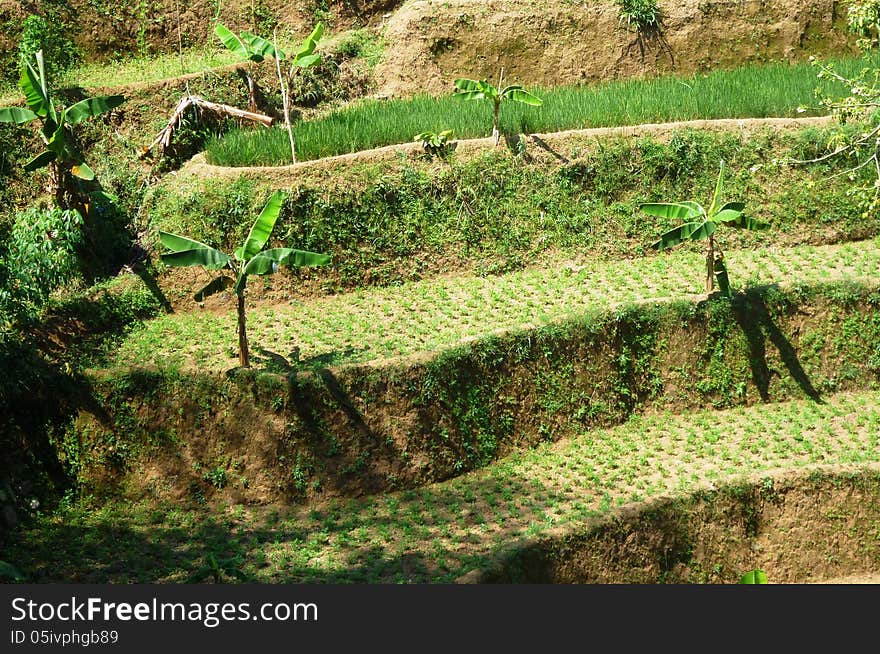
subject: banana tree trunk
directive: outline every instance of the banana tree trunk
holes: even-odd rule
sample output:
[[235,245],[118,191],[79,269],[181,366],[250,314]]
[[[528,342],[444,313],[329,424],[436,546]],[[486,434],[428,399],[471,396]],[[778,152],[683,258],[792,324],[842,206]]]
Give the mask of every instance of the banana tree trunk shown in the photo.
[[48,168],[49,177],[48,190],[55,200],[55,205],[61,209],[66,209],[66,194],[64,180],[64,172],[59,162],[57,160],[49,163]]
[[250,69],[245,71],[249,94],[248,111],[253,113],[257,111],[257,93],[256,82]]
[[240,366],[246,368],[250,367],[248,341],[246,331],[245,297],[243,289],[242,292],[237,294],[238,306],[237,305],[238,323],[238,330],[240,357]]
[[706,263],[707,276],[705,285],[707,293],[711,293],[714,288],[714,269],[715,249],[714,236],[710,235],[708,240],[709,242]]
[[49,181],[47,189],[54,199],[56,206],[63,210],[74,209],[80,212],[85,218],[85,201],[81,194],[76,187],[70,164],[56,160],[49,163],[48,167]]

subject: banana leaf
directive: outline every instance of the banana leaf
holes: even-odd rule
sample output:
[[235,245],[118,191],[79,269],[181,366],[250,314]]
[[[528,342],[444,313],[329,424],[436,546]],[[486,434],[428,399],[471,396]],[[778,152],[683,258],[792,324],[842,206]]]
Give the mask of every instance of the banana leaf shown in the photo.
[[714,233],[717,227],[716,223],[712,221],[697,221],[683,224],[667,232],[661,236],[659,240],[651,244],[652,249],[661,249],[670,248],[678,244],[687,240],[695,241],[707,238]]
[[276,191],[269,199],[254,223],[243,246],[236,251],[235,256],[242,261],[247,261],[259,253],[267,243],[281,210],[286,194],[281,191]]

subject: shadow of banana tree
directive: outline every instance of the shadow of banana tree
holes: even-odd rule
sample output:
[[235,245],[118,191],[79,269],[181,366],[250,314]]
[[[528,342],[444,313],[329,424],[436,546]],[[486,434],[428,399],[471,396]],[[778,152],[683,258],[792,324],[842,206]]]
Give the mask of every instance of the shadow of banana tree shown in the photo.
[[794,346],[774,322],[766,303],[767,292],[777,287],[773,285],[759,287],[733,297],[732,305],[734,317],[746,337],[749,350],[749,359],[753,381],[763,401],[770,401],[769,388],[771,379],[774,375],[780,377],[780,372],[769,367],[767,360],[767,340],[778,350],[782,362],[791,376],[807,396],[819,403],[823,403],[820,393],[813,385],[801,364]]

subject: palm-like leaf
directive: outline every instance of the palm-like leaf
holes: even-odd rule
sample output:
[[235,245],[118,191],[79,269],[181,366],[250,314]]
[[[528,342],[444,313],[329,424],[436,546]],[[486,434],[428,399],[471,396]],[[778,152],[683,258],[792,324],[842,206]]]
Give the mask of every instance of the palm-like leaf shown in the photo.
[[[58,154],[59,158],[65,159],[69,153],[67,147],[67,141],[65,129],[63,122],[59,125],[58,125],[51,134],[47,142],[48,149]],[[62,115],[62,122],[63,120],[63,113]],[[44,128],[48,126],[47,124]]]
[[740,212],[744,211],[745,207],[745,204],[741,202],[727,202],[721,207],[719,211],[732,210]]
[[250,260],[245,268],[245,274],[252,275],[262,275],[269,274],[275,271],[280,264],[295,268],[327,265],[331,260],[331,256],[329,255],[287,248],[273,248],[259,253]]
[[18,107],[4,107],[0,109],[0,123],[5,123],[24,124],[38,118],[38,117],[32,110]]
[[[41,78],[39,74],[29,61],[23,67],[19,85],[25,96],[27,105],[38,117],[43,118],[50,117],[54,119],[54,109],[50,100],[44,76]],[[37,53],[38,63],[42,61],[42,54],[41,51]]]
[[327,255],[287,248],[274,248],[259,253],[250,259],[246,265],[236,284],[236,293],[243,293],[248,275],[263,275],[272,274],[277,271],[279,265],[286,265],[293,268],[324,265],[330,262],[331,257]]
[[739,582],[741,584],[768,584],[768,579],[766,573],[760,569],[756,569],[743,574]]
[[717,227],[717,223],[707,220],[686,223],[669,231],[662,235],[658,241],[651,244],[652,249],[661,249],[670,248],[680,243],[688,240],[695,241],[707,238],[713,234]]
[[32,172],[38,169],[46,166],[51,162],[56,160],[58,156],[56,152],[50,150],[46,150],[38,155],[24,166],[24,171]]
[[[323,33],[323,24],[319,21],[312,32],[303,42],[293,58],[293,64],[302,67],[307,67],[311,65],[321,57],[319,55],[315,56],[313,54]],[[312,63],[306,63],[307,61]]]
[[[731,227],[757,231],[771,228],[769,224],[741,214],[737,216],[726,220],[718,220],[726,225]],[[719,212],[718,216],[720,216],[723,212]]]
[[94,171],[87,165],[83,162],[80,162],[73,165],[70,172],[75,176],[86,181],[92,181],[95,177]]
[[320,61],[321,57],[320,53],[315,53],[295,58],[292,65],[302,68],[306,68],[314,65]]
[[486,98],[494,100],[498,97],[498,92],[495,87],[484,80],[476,80],[464,78],[454,80],[454,84],[458,91],[453,95],[461,99],[482,99]]
[[248,59],[251,53],[249,52],[247,47],[237,35],[220,23],[215,26],[215,33],[226,47],[242,59]]
[[230,262],[229,256],[203,243],[177,235],[165,232],[159,231],[160,242],[169,252],[160,255],[161,260],[165,263],[172,266],[190,266],[201,265],[211,269],[218,269],[226,267]]
[[705,211],[698,203],[691,201],[684,202],[668,203],[644,203],[640,205],[640,209],[652,216],[668,219],[687,220],[692,220],[700,215],[705,216]]
[[65,118],[64,122],[71,126],[76,125],[87,119],[101,114],[111,110],[117,107],[123,103],[125,99],[123,95],[115,95],[111,96],[100,96],[86,99],[72,105],[65,110]]
[[503,97],[508,97],[512,100],[531,106],[541,106],[543,102],[540,98],[533,94],[524,90],[520,85],[513,85],[505,88],[501,95]]
[[722,191],[723,193],[723,185],[724,163],[723,158],[720,163],[719,172],[712,200],[708,214],[710,218],[719,210]]
[[241,39],[246,46],[249,53],[249,59],[258,63],[262,61],[266,57],[281,58],[276,56],[276,52],[272,43],[264,38],[248,32],[242,32]]
[[248,261],[262,250],[269,238],[276,222],[283,204],[286,194],[281,191],[276,191],[270,198],[253,225],[243,246],[236,251],[236,257],[243,261]]

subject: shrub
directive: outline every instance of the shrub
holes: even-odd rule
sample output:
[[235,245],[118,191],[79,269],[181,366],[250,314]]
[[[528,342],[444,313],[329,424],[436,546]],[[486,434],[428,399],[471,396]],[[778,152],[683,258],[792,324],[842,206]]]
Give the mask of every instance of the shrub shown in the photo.
[[0,257],[0,311],[10,321],[31,319],[36,317],[52,291],[71,279],[78,271],[79,267],[76,252],[82,241],[82,218],[76,210],[31,208],[18,214],[12,227],[6,251]]

